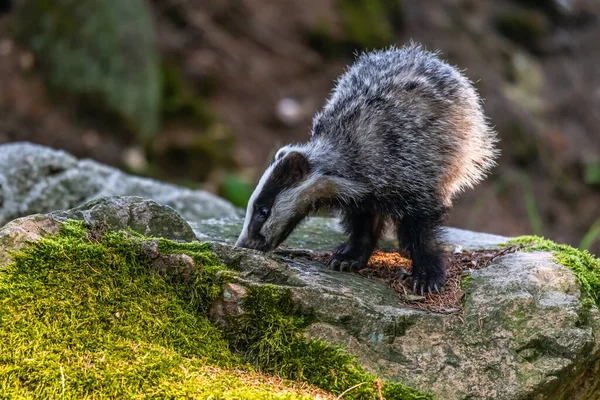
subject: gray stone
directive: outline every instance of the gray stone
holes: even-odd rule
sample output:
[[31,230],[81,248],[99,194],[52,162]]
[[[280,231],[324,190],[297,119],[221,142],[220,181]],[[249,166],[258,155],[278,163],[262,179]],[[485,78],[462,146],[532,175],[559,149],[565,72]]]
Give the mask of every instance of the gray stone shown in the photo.
[[118,170],[90,160],[79,160],[64,152],[28,143],[13,143],[0,146],[0,221],[0,225],[21,216],[73,208],[93,199],[108,196],[138,196],[150,198],[160,203],[171,206],[187,220],[197,220],[220,217],[235,217],[241,215],[240,211],[228,202],[205,191],[188,189],[126,174]]
[[459,248],[472,251],[498,248],[507,243],[511,239],[507,237],[484,233],[476,232],[460,229],[448,227],[444,227],[441,232],[441,240],[450,247]]
[[[581,293],[574,276],[568,269],[556,263],[550,253],[516,253],[500,257],[487,268],[471,273],[473,279],[468,286],[462,314],[429,313],[399,305],[396,293],[383,282],[367,279],[359,275],[328,271],[321,263],[310,260],[309,253],[279,251],[270,257],[255,251],[234,248],[227,244],[215,243],[213,249],[225,263],[240,272],[235,284],[248,287],[269,283],[290,290],[296,303],[300,308],[314,313],[314,322],[306,329],[307,336],[325,340],[331,344],[345,346],[348,351],[357,356],[367,369],[390,381],[397,381],[418,389],[431,392],[439,399],[588,399],[596,398],[600,381],[596,372],[600,366],[600,316],[596,307],[590,308],[580,301]],[[490,237],[470,233],[477,243],[486,243]]]
[[60,222],[50,217],[38,214],[26,217],[20,218],[10,222],[0,229],[0,270],[10,263],[12,259],[11,252],[19,250],[23,248],[29,243],[38,241],[43,237],[50,234],[58,234],[61,224]]
[[148,236],[157,237],[162,237],[173,240],[191,241],[196,239],[191,227],[170,207],[145,198],[129,196],[125,197],[119,196],[113,196],[96,199],[70,210],[53,212],[48,215],[60,221],[73,220],[83,220],[91,225],[95,223],[105,223],[113,229],[129,229]]
[[[196,239],[192,230],[186,222],[171,207],[159,204],[151,200],[137,197],[109,197],[94,200],[74,209],[43,214],[37,214],[19,218],[10,222],[0,229],[0,270],[12,261],[12,252],[23,248],[30,243],[36,242],[45,236],[59,233],[61,227],[66,220],[82,220],[102,228],[127,229],[152,237],[160,237],[180,241],[192,241]],[[143,251],[151,262],[152,268],[159,272],[168,268],[175,269],[184,276],[188,276],[193,268],[193,260],[185,254],[160,255],[158,251],[158,243],[155,239],[144,242]]]

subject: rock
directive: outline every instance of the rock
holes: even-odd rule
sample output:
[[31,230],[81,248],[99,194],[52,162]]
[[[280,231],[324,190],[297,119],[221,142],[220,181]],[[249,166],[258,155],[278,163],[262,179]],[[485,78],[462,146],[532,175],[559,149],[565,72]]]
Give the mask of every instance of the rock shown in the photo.
[[96,223],[105,223],[113,229],[129,229],[147,236],[162,237],[173,240],[191,241],[196,239],[191,227],[169,206],[162,205],[152,200],[139,197],[125,197],[116,196],[100,198],[91,201],[71,210],[52,212],[50,216],[60,221],[75,220],[83,220],[92,225]]
[[[196,221],[194,228],[198,235],[211,241],[211,250],[237,274],[223,281],[223,296],[212,304],[210,315],[216,324],[224,328],[245,312],[243,300],[248,290],[268,284],[290,292],[296,308],[311,315],[310,323],[303,332],[308,338],[324,340],[330,344],[344,346],[368,370],[386,380],[433,393],[436,398],[503,399],[537,398],[542,399],[597,399],[600,376],[596,373],[600,366],[600,316],[597,308],[586,301],[572,272],[555,261],[549,252],[518,252],[497,257],[487,268],[470,272],[471,278],[463,289],[463,313],[447,314],[428,312],[399,304],[397,293],[385,282],[354,274],[329,271],[313,257],[316,251],[329,250],[343,238],[335,219],[321,218],[309,219],[287,242],[288,246],[270,254],[232,247],[242,222],[241,217]],[[192,229],[170,208],[150,200],[131,197],[110,197],[95,200],[71,210],[27,217],[12,222],[0,230],[0,268],[10,261],[10,250],[22,248],[26,243],[57,232],[62,222],[69,218],[83,219],[89,222],[104,221],[115,227],[128,227],[144,234],[188,240],[193,237]],[[143,253],[147,255],[152,268],[160,274],[167,270],[176,271],[186,279],[194,267],[193,259],[187,254],[161,254],[155,239],[141,243]],[[496,248],[508,238],[447,228],[443,236],[449,248],[461,246],[467,250]],[[391,247],[395,244],[388,239],[383,244]]]
[[[334,218],[315,217],[307,219],[284,243],[282,247],[302,249],[309,249],[315,251],[330,251],[346,239],[338,220]],[[477,250],[498,248],[510,239],[503,236],[475,232],[449,227],[444,227],[441,233],[441,237],[446,246],[450,251],[459,246],[463,249],[472,251]],[[243,218],[214,218],[200,221],[191,221],[190,225],[200,240],[212,241],[233,244],[239,235],[243,225]],[[389,231],[379,245],[385,250],[397,248],[396,241]]]
[[[178,241],[192,241],[196,239],[192,230],[189,226],[171,207],[159,204],[151,200],[137,197],[108,197],[94,200],[71,210],[53,212],[45,215],[37,214],[20,218],[10,222],[0,229],[0,269],[7,265],[11,260],[11,251],[23,249],[28,243],[39,241],[44,236],[59,233],[61,225],[68,220],[83,220],[102,229],[129,229],[147,236],[165,238]],[[193,260],[185,254],[175,254],[161,255],[158,251],[158,243],[154,239],[144,243],[143,251],[152,262],[152,267],[159,272],[167,268],[176,268],[185,278],[193,267]]]
[[[155,194],[171,200],[184,190],[145,179],[132,177],[90,161],[79,161],[65,153],[30,145],[19,144],[0,147],[0,166],[5,172],[0,183],[3,219],[24,211],[59,208],[77,202],[73,209],[26,217],[13,221],[0,230],[0,269],[10,261],[10,252],[46,235],[57,233],[63,221],[74,218],[93,223],[102,221],[115,228],[128,228],[147,235],[182,240],[200,239],[211,242],[211,250],[237,274],[224,282],[223,297],[211,305],[210,314],[214,322],[224,327],[244,313],[244,296],[250,289],[268,284],[290,292],[296,308],[312,315],[304,333],[307,337],[342,346],[357,357],[363,366],[381,378],[433,393],[437,398],[502,399],[592,399],[598,397],[600,385],[600,316],[597,308],[589,303],[572,272],[557,262],[549,252],[519,252],[498,256],[486,268],[470,272],[470,278],[461,290],[463,308],[460,314],[427,312],[399,303],[398,294],[385,282],[354,274],[329,271],[314,254],[330,250],[345,239],[336,218],[310,218],[276,251],[269,254],[232,247],[244,223],[234,207],[218,199],[214,218],[200,219],[207,210],[181,207],[193,221],[189,224],[172,208],[144,198],[115,196],[94,199],[82,205],[87,198],[117,191],[132,191]],[[494,249],[507,242],[508,238],[445,227],[441,236],[448,249],[479,250]],[[156,239],[142,242],[142,250],[151,262],[149,266],[160,274],[173,269],[186,279],[195,266],[189,254],[160,254]],[[395,249],[395,241],[388,235],[382,243],[383,248]],[[200,192],[187,191],[190,201],[210,195]]]
[[21,249],[31,242],[35,242],[39,240],[43,237],[50,234],[58,234],[61,223],[47,216],[39,215],[32,215],[34,216],[25,217],[12,221],[0,229],[0,269],[6,266],[11,260],[10,252]]
[[228,317],[236,317],[244,313],[242,306],[243,299],[247,293],[246,287],[233,283],[227,283],[223,285],[223,296],[215,302],[209,311],[209,313],[211,320],[221,326],[226,326]]
[[0,146],[0,168],[3,172],[0,176],[0,225],[21,216],[73,208],[93,199],[106,196],[138,196],[150,198],[160,203],[171,206],[187,220],[198,220],[207,218],[240,216],[240,211],[226,201],[205,191],[187,189],[123,173],[117,169],[106,166],[90,160],[78,160],[65,152],[27,143],[14,143]]
[[[225,263],[240,272],[234,283],[248,288],[266,283],[290,290],[297,306],[315,316],[306,330],[308,337],[322,339],[331,344],[345,346],[347,350],[358,357],[363,365],[384,379],[399,382],[433,394],[440,399],[594,398],[600,380],[595,372],[600,366],[600,316],[597,309],[581,302],[581,293],[574,276],[568,269],[556,263],[549,252],[515,253],[498,258],[487,268],[471,273],[472,279],[468,287],[462,315],[429,313],[399,305],[396,293],[384,282],[367,279],[359,275],[328,271],[323,265],[293,252],[287,255],[283,251],[268,257],[258,252],[232,248],[229,244],[214,243],[213,249]],[[484,248],[486,243],[499,244],[495,238],[470,232],[476,248]],[[468,248],[465,232],[459,232],[458,239]],[[227,309],[221,305],[219,311],[221,321]],[[233,306],[233,317],[241,312]]]

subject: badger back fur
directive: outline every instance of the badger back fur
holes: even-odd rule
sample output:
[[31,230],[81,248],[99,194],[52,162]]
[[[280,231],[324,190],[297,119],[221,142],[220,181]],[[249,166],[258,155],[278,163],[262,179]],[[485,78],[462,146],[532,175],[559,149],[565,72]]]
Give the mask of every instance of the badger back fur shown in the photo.
[[408,46],[363,54],[339,79],[328,102],[314,118],[310,140],[306,143],[286,146],[279,150],[250,199],[243,231],[238,240],[239,246],[270,250],[278,246],[303,218],[322,207],[333,207],[341,210],[349,240],[337,248],[329,265],[335,269],[359,269],[365,266],[379,239],[384,222],[390,220],[396,224],[401,251],[413,259],[411,275],[415,290],[438,290],[444,279],[444,268],[436,234],[456,194],[482,180],[494,164],[497,156],[495,133],[486,120],[479,97],[469,80],[458,70],[439,59],[437,55],[412,44]]

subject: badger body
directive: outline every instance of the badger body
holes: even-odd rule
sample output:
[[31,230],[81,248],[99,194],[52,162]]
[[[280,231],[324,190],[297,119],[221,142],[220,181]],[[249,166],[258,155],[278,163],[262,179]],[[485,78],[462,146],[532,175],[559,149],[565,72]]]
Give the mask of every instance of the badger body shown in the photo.
[[363,54],[339,79],[328,102],[314,118],[310,140],[303,144],[289,145],[280,149],[262,177],[249,202],[244,227],[236,245],[266,251],[275,249],[306,216],[324,207],[334,208],[341,212],[343,225],[350,238],[335,250],[328,266],[336,270],[357,270],[365,267],[380,238],[385,224],[391,221],[395,226],[401,252],[413,260],[410,278],[416,292],[439,290],[445,281],[444,259],[438,243],[437,234],[456,194],[482,180],[493,165],[497,156],[495,133],[485,118],[479,97],[469,80],[458,70],[439,59],[437,55],[412,44],[408,46]]

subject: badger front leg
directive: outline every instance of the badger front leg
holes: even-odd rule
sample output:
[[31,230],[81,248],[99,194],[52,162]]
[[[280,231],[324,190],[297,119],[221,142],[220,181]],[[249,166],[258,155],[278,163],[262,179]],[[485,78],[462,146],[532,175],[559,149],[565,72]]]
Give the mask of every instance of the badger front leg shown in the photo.
[[341,271],[355,271],[365,268],[381,236],[384,224],[383,218],[379,215],[368,213],[364,213],[346,212],[342,222],[346,232],[349,234],[349,239],[337,247],[334,251],[332,257],[326,266],[332,270]]
[[399,275],[411,283],[413,292],[417,294],[440,292],[444,286],[446,274],[444,257],[437,238],[439,229],[445,216],[445,210],[434,212],[429,210],[429,212],[421,211],[419,218],[408,216],[397,220],[397,234],[401,252],[408,252],[412,261],[411,274],[400,273]]

